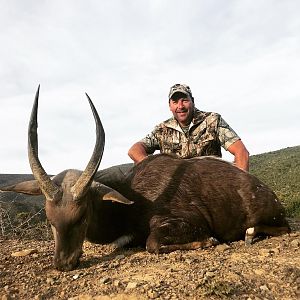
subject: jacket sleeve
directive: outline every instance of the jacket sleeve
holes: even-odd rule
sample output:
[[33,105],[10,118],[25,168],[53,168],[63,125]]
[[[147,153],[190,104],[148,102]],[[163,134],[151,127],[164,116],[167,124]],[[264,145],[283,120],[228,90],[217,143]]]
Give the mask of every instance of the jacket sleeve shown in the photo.
[[224,119],[220,116],[218,127],[218,134],[220,142],[222,147],[226,150],[228,149],[228,147],[238,140],[240,140],[240,138],[237,134],[228,124]]
[[142,142],[146,147],[146,151],[148,154],[152,154],[153,153],[157,150],[160,150],[159,141],[157,137],[158,137],[159,125],[157,125],[152,132],[142,139],[139,141]]

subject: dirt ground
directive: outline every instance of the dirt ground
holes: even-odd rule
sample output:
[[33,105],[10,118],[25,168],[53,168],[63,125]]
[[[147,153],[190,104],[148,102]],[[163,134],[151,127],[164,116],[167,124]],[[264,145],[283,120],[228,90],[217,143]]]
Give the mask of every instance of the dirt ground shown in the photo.
[[[110,245],[97,245],[85,242],[83,255],[79,266],[76,270],[68,272],[57,271],[53,268],[52,259],[54,248],[54,241],[16,240],[0,239],[0,295],[2,300],[7,299],[137,299],[243,299],[251,300],[266,299],[300,299],[300,221],[295,221],[290,223],[294,231],[288,235],[263,239],[248,247],[241,241],[228,244],[222,244],[212,248],[158,255],[149,254],[143,249],[115,249]],[[30,254],[18,251],[29,250]]]

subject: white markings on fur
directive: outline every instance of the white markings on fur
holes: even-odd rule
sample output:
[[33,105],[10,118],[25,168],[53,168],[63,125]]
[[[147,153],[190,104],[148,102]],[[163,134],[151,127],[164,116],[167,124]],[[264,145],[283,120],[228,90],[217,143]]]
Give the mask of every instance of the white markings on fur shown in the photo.
[[244,189],[238,189],[237,192],[240,196],[243,200],[245,198],[245,194],[243,190]]
[[246,234],[249,235],[253,235],[255,231],[254,227],[250,227],[252,228],[248,228],[246,231]]
[[255,231],[255,227],[251,227],[246,230],[245,239],[245,244],[247,245],[251,245],[255,236],[256,232]]
[[256,191],[259,191],[261,189],[266,189],[266,186],[264,184],[260,184],[256,186]]
[[53,235],[55,243],[56,246],[57,243],[57,232],[55,227],[51,224],[51,228]]
[[169,222],[175,219],[166,219],[168,220],[164,220],[159,226],[159,227],[163,227],[168,226],[172,223]]

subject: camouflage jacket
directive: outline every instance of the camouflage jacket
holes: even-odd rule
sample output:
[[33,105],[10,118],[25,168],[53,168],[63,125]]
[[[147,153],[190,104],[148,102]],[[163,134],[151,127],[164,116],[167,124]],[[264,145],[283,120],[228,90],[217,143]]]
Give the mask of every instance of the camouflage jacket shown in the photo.
[[230,145],[240,139],[238,135],[234,131],[219,114],[211,112],[204,112],[195,108],[194,117],[187,132],[185,134],[175,117],[171,118],[157,125],[151,133],[141,140],[145,145],[149,154],[154,153],[155,150],[160,150],[161,153],[174,154],[179,157],[186,158],[209,155],[222,156],[221,151],[221,145],[226,151]]

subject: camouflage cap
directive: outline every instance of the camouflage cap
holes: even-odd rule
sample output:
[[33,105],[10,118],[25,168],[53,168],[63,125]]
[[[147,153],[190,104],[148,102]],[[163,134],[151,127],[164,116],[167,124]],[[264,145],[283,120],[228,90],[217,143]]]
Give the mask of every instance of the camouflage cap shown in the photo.
[[175,93],[179,92],[191,97],[193,99],[192,93],[190,87],[184,84],[177,84],[173,85],[170,89],[169,96],[169,101]]

